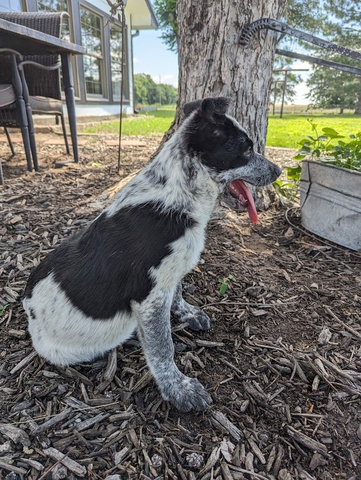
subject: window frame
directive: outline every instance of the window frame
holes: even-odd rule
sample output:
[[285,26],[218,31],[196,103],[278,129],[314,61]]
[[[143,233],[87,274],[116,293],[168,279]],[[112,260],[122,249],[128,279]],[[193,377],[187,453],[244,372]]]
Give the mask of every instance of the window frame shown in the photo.
[[[122,48],[121,57],[122,66],[123,82],[123,102],[130,102],[129,74],[128,51],[127,44],[128,46],[127,35],[127,27],[125,24],[125,31],[123,35],[122,28],[122,24],[119,22],[115,22],[109,26],[109,35],[111,38],[111,32],[112,28],[120,32],[121,38],[121,44]],[[112,96],[112,101],[115,103],[120,102],[121,99],[120,94],[116,95],[113,87],[112,68],[111,44],[109,41],[110,73],[110,81]],[[123,56],[123,51],[124,53],[124,59]],[[124,40],[124,45],[122,44]]]
[[[107,58],[106,45],[107,40],[106,29],[106,17],[103,12],[91,7],[87,2],[79,2],[78,6],[79,8],[80,36],[82,45],[86,48],[84,44],[82,32],[82,14],[81,10],[83,9],[94,15],[100,19],[100,32],[101,36],[100,40],[101,50],[101,55],[87,54],[81,57],[83,61],[82,64],[83,67],[82,72],[84,83],[85,97],[86,101],[109,101],[109,94],[107,65],[106,56]],[[87,92],[87,83],[85,75],[84,61],[86,56],[99,59],[100,63],[99,74],[100,72],[100,82],[102,93],[100,94]]]

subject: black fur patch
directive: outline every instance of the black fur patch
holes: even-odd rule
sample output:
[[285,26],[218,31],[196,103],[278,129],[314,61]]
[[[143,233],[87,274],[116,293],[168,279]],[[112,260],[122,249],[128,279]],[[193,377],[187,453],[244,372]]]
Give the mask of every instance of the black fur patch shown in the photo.
[[146,298],[153,286],[152,281],[148,273],[150,268],[159,266],[162,259],[171,253],[169,244],[184,235],[186,229],[195,225],[195,221],[190,217],[180,212],[160,213],[157,204],[144,204],[133,207],[125,207],[109,218],[104,212],[84,231],[69,239],[48,255],[31,274],[25,292],[25,297],[31,297],[31,293],[36,284],[52,272],[71,302],[87,316],[99,319],[111,319],[117,312],[131,309],[130,304],[132,300],[140,302]]
[[238,129],[236,125],[226,116],[219,116],[219,122],[215,123],[209,121],[198,113],[193,118],[190,126],[187,130],[185,140],[186,148],[189,153],[194,152],[201,157],[202,163],[211,168],[217,172],[234,169],[246,165],[250,160],[250,155],[253,151],[253,143],[246,133]]

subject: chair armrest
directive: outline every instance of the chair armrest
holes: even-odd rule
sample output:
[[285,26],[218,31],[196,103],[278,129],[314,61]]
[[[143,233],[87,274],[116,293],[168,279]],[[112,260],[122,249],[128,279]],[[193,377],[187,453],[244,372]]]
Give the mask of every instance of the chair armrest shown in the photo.
[[[19,67],[19,63],[23,58],[21,54],[17,51],[13,49],[9,48],[0,48],[0,54],[4,54],[8,56],[10,61],[3,62],[1,66],[3,75],[1,76],[7,80],[5,83],[10,83],[12,84],[15,94],[17,99],[22,98],[23,94],[23,85],[22,76]],[[1,79],[0,84],[5,82]]]
[[58,62],[53,65],[49,66],[47,66],[31,60],[24,60],[26,61],[22,61],[18,64],[20,69],[25,65],[30,65],[46,70],[56,70],[60,68],[61,66],[61,62]]
[[0,53],[10,54],[14,54],[22,60],[23,57],[22,56],[19,52],[15,50],[10,48],[7,48],[3,47],[5,48],[0,48]]

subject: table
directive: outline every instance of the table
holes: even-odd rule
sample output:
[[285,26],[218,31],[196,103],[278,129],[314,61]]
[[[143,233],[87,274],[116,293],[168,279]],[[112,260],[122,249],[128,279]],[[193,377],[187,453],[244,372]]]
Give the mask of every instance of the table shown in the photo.
[[76,120],[75,102],[73,76],[70,55],[75,54],[85,54],[86,50],[84,47],[18,24],[0,18],[0,48],[11,48],[18,51],[21,55],[30,55],[35,54],[40,55],[55,54],[59,54],[61,58],[63,81],[70,129],[75,163],[79,161]]

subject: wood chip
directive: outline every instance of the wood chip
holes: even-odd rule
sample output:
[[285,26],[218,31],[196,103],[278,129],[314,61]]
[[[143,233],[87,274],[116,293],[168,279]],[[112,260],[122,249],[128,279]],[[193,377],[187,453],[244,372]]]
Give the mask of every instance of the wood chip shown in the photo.
[[56,449],[52,447],[49,448],[45,449],[44,448],[43,452],[54,460],[59,461],[65,466],[72,472],[76,475],[83,477],[88,473],[86,468],[62,453]]
[[33,351],[28,355],[13,368],[10,372],[11,375],[15,374],[17,372],[23,368],[27,365],[37,356],[37,352]]
[[256,456],[257,456],[260,462],[264,465],[267,463],[265,458],[255,441],[251,438],[250,439],[249,437],[248,442]]
[[77,424],[73,429],[79,432],[83,431],[89,428],[95,424],[104,420],[108,418],[110,414],[106,413],[101,413],[93,417],[83,421]]
[[201,477],[206,473],[213,467],[214,467],[218,460],[219,460],[220,454],[220,447],[215,447],[217,448],[214,448],[205,465],[199,473],[199,477]]
[[289,435],[296,441],[305,447],[311,450],[323,454],[321,455],[327,456],[327,449],[325,445],[311,438],[303,433],[298,431],[294,428],[290,426],[287,426],[287,430]]
[[228,420],[222,412],[216,410],[212,412],[212,416],[214,417],[216,421],[218,421],[233,438],[238,442],[243,438],[243,434],[240,429],[229,420]]
[[72,408],[67,408],[47,421],[40,425],[34,430],[30,433],[34,436],[44,432],[58,423],[68,418],[69,414],[72,412]]
[[29,437],[25,431],[11,424],[5,423],[0,423],[0,432],[4,435],[9,438],[15,443],[20,443],[25,446],[30,446],[31,442]]
[[16,474],[24,475],[28,473],[27,472],[25,469],[17,467],[4,461],[4,460],[0,458],[0,468],[2,468],[11,472],[13,472]]
[[207,341],[206,340],[196,339],[196,343],[199,347],[200,346],[211,348],[218,347],[223,347],[225,343],[221,342]]

